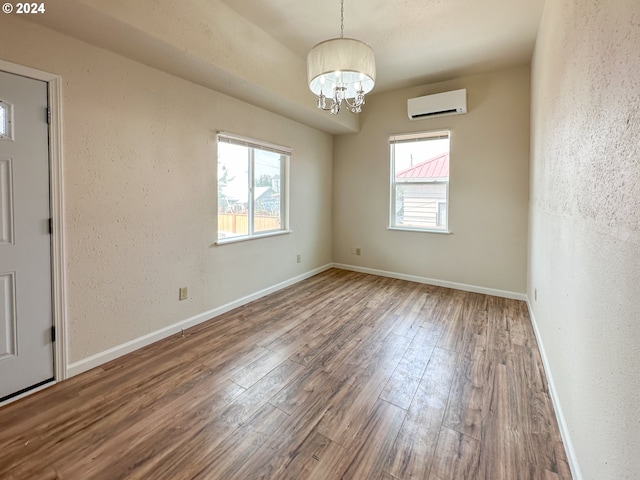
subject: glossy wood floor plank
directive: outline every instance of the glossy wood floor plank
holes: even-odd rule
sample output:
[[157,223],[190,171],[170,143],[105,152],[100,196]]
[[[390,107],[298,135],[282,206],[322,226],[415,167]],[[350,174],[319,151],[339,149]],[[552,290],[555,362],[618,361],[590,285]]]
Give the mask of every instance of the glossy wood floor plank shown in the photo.
[[405,409],[409,408],[424,372],[426,368],[438,338],[433,336],[425,329],[419,328],[417,332],[392,375],[381,393],[380,398]]
[[429,480],[441,480],[478,478],[478,456],[479,452],[478,441],[463,434],[445,427],[441,429],[431,470]]
[[423,479],[428,478],[441,428],[457,360],[457,353],[448,350],[436,348],[433,353],[414,398],[406,414],[403,425],[396,440],[390,455],[386,471],[398,479]]
[[571,476],[555,419],[544,372],[525,304],[517,301],[364,274],[332,269],[0,409],[0,478],[14,480],[214,479],[367,480],[569,480]]
[[371,412],[366,415],[367,421],[359,426],[357,434],[350,438],[346,445],[345,451],[350,459],[342,478],[357,479],[375,478],[382,474],[386,465],[386,459],[390,454],[396,437],[402,425],[406,411],[392,404],[382,401],[378,401]]

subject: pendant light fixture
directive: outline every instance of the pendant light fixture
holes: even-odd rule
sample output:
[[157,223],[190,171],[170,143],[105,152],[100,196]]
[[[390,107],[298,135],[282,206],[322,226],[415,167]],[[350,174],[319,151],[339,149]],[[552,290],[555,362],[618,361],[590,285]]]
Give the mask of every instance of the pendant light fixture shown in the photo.
[[343,101],[352,113],[360,113],[365,102],[365,95],[373,89],[376,75],[374,54],[372,49],[365,43],[356,39],[344,38],[344,0],[341,0],[341,32],[340,37],[324,41],[314,46],[307,56],[307,69],[309,88],[318,97],[317,108],[338,115]]

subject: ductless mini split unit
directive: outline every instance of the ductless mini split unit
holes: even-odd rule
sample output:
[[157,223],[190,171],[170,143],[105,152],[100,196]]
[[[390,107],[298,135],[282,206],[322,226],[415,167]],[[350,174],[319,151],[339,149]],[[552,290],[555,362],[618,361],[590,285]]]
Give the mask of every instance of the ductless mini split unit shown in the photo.
[[467,103],[466,88],[457,90],[430,95],[408,99],[407,105],[408,109],[408,116],[410,120],[417,120],[434,117],[450,115],[467,114]]

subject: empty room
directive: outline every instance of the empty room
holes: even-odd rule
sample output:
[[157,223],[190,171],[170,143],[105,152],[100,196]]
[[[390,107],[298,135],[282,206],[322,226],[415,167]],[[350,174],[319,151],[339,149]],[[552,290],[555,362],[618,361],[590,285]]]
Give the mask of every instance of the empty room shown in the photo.
[[0,480],[157,479],[426,480],[633,480],[640,477],[640,5],[637,0],[449,0],[322,0],[316,3],[290,0],[47,0],[30,4],[7,0],[0,14]]

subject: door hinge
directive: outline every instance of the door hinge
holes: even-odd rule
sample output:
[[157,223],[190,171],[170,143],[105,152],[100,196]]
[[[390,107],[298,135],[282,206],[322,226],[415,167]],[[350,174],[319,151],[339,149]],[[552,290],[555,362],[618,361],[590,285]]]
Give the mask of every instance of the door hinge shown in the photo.
[[51,124],[51,109],[48,107],[47,106],[46,113],[46,118],[47,124]]
[[52,218],[49,218],[49,234],[52,235],[53,233],[53,222]]
[[52,326],[51,329],[51,341],[54,342],[56,341],[56,331],[55,326]]

